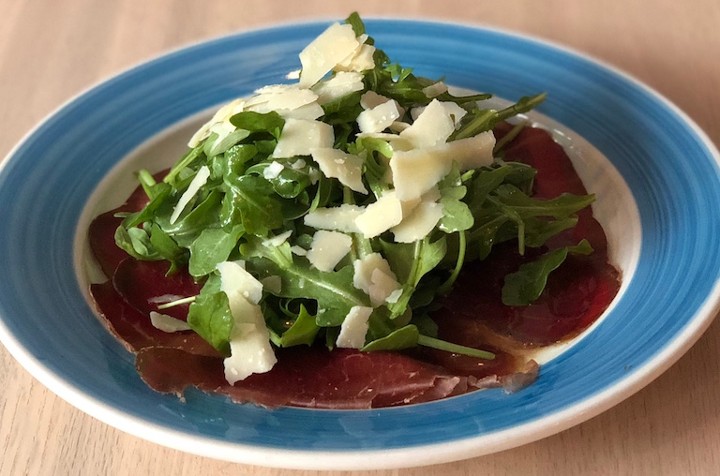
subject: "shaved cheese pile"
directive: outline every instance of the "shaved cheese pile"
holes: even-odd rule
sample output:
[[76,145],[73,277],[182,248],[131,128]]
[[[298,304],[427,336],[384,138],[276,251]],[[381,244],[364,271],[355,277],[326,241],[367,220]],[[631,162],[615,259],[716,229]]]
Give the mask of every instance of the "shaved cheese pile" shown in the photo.
[[[316,296],[293,295],[306,285],[327,279],[319,294],[332,290],[337,275],[347,280],[352,267],[352,283],[338,293],[345,299],[339,311],[331,305],[323,307],[318,297],[315,317],[319,327],[323,314],[340,329],[325,336],[338,347],[363,349],[370,340],[382,338],[369,330],[375,316],[412,316],[408,303],[415,284],[408,284],[417,269],[403,270],[383,247],[420,243],[437,231],[446,212],[441,182],[452,172],[456,174],[493,164],[494,134],[489,131],[458,139],[467,104],[449,94],[445,82],[424,80],[414,88],[424,98],[409,100],[389,89],[372,91],[377,57],[392,75],[403,77],[410,70],[390,69],[382,51],[378,53],[366,34],[357,34],[350,24],[332,24],[299,54],[301,70],[286,77],[297,82],[265,86],[220,108],[188,141],[191,148],[201,147],[209,158],[219,157],[226,161],[203,165],[184,190],[173,211],[170,222],[178,221],[208,181],[229,188],[245,185],[218,179],[224,168],[238,167],[242,174],[245,158],[229,158],[221,155],[237,144],[263,156],[246,172],[266,182],[223,201],[221,216],[238,200],[248,200],[247,208],[240,209],[241,232],[256,233],[257,244],[241,242],[228,253],[238,253],[250,262],[259,257],[265,260],[258,278],[245,269],[244,262],[230,261],[227,252],[215,269],[220,278],[220,292],[226,294],[232,319],[228,358],[224,359],[225,377],[232,384],[253,374],[270,371],[276,361],[271,342],[282,346],[282,332],[265,323],[263,296],[274,295],[281,306],[293,299],[312,299]],[[290,220],[290,229],[283,230],[270,218],[271,224],[257,232],[258,223],[279,209],[262,197],[272,187],[286,204],[297,197],[300,207],[284,209],[282,220]],[[155,326],[167,332],[183,330],[187,324],[156,312],[152,317]],[[309,182],[316,188],[299,197],[292,184]],[[251,125],[259,116],[272,125]],[[263,134],[257,142],[251,142],[257,131]],[[288,269],[301,262],[302,271]],[[243,255],[242,246],[249,246],[249,255]],[[271,260],[276,267],[263,270]],[[213,243],[213,250],[227,246]],[[458,178],[456,188],[465,190]],[[293,316],[288,307],[281,312]]]
[[[427,194],[451,169],[454,161],[464,170],[491,164],[494,139],[491,131],[469,139],[447,142],[466,112],[454,102],[444,102],[434,99],[425,107],[413,109],[414,120],[412,124],[399,121],[404,112],[395,101],[369,90],[362,95],[360,103],[364,109],[357,118],[359,136],[387,140],[394,150],[389,162],[394,190],[388,191],[366,206],[346,204],[333,208],[317,208],[304,216],[304,224],[317,229],[309,251],[294,244],[291,249],[297,256],[306,256],[312,265],[322,271],[331,271],[350,251],[353,239],[345,233],[359,233],[366,238],[373,238],[391,230],[396,242],[409,243],[422,239],[434,229],[444,213],[437,194]],[[277,159],[311,157],[325,177],[337,179],[341,184],[356,192],[367,194],[368,190],[363,181],[364,158],[333,148],[334,134],[333,127],[316,119],[323,115],[322,105],[364,89],[362,71],[373,68],[373,47],[364,43],[367,37],[356,37],[350,25],[333,24],[300,53],[302,68],[298,84],[267,86],[256,91],[253,97],[236,100],[222,108],[191,140],[190,146],[214,133],[224,137],[235,129],[227,126],[232,115],[245,110],[263,113],[273,110],[285,118],[285,124],[272,156]],[[387,261],[377,252],[355,262],[354,286],[368,294],[374,308],[393,296],[396,300],[400,286]],[[337,346],[362,348],[371,307],[354,308],[344,321]],[[243,307],[249,316],[255,316],[257,300],[235,296],[234,307]],[[267,180],[277,177],[284,168],[279,162],[273,162],[262,172]],[[445,83],[437,82],[424,89],[428,97],[436,97],[447,91]],[[236,379],[250,370],[241,370],[235,354],[229,361],[231,378]],[[264,333],[254,318],[243,324],[258,327],[244,337],[238,335],[236,342],[253,340],[247,337]],[[235,286],[248,287],[247,278]],[[188,188],[188,198],[183,203],[190,200],[193,190]],[[324,81],[325,76],[334,70],[333,76]],[[295,163],[306,164],[302,158]]]
[[[493,164],[494,135],[489,131],[470,138],[447,142],[467,112],[454,102],[434,99],[425,107],[412,110],[413,124],[398,121],[404,112],[393,99],[366,90],[359,102],[364,109],[357,117],[358,138],[368,137],[387,141],[393,149],[390,166],[394,191],[378,197],[376,202],[365,207],[343,208],[334,211],[317,210],[305,216],[305,224],[316,228],[350,233],[357,232],[370,239],[392,229],[396,241],[405,243],[421,239],[433,229],[443,214],[441,204],[418,200],[446,176],[455,161],[462,171]],[[298,84],[267,86],[257,90],[253,97],[236,100],[221,108],[215,115],[190,141],[191,146],[213,133],[224,137],[235,129],[229,121],[232,115],[244,110],[258,112],[274,111],[287,119],[272,156],[278,159],[310,156],[324,175],[357,192],[367,194],[368,190],[363,181],[364,158],[333,148],[335,138],[332,126],[318,120],[323,114],[322,105],[364,88],[362,71],[374,67],[371,54],[375,47],[365,44],[366,36],[356,37],[350,24],[333,24],[300,53],[302,70]],[[436,97],[447,91],[447,86],[441,81],[424,88],[428,97]],[[282,164],[274,162],[264,172],[265,178],[275,178],[282,170]],[[335,73],[328,79],[323,79],[330,71]]]

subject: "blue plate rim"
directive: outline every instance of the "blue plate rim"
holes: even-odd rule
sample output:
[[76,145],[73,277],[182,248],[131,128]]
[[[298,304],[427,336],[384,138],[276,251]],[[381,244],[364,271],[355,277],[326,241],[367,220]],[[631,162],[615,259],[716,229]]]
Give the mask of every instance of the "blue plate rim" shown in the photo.
[[[384,450],[328,451],[326,460],[319,467],[317,459],[318,451],[299,451],[220,442],[212,438],[203,438],[167,428],[121,412],[86,394],[54,373],[29,353],[7,328],[4,319],[0,319],[0,339],[14,357],[36,378],[68,402],[96,418],[131,434],[158,443],[185,451],[215,458],[268,466],[268,457],[287,456],[296,461],[291,465],[283,464],[278,467],[339,469],[363,467],[368,469],[409,466],[447,461],[484,454],[521,445],[553,434],[597,415],[638,391],[676,362],[700,337],[720,310],[720,281],[716,280],[711,292],[707,295],[691,321],[676,336],[642,366],[636,369],[610,388],[538,420],[487,435],[443,443]],[[424,19],[403,20],[381,17],[369,17],[370,21],[418,23],[489,31],[529,42],[589,61],[643,90],[678,116],[692,131],[719,165],[720,153],[707,135],[689,116],[670,100],[632,75],[590,55],[551,41],[501,28],[448,21],[435,21]],[[309,20],[305,22],[290,22],[264,26],[187,44],[153,56],[134,65],[118,74],[110,75],[78,93],[51,112],[23,137],[13,148],[0,165],[0,175],[20,148],[53,117],[89,92],[110,81],[117,80],[155,61],[193,48],[254,32],[317,24],[319,20]],[[442,449],[446,457],[439,459],[435,456],[421,457],[426,448]],[[386,460],[376,466],[368,466],[369,461],[375,455]],[[387,458],[396,462],[412,460],[411,464],[387,465]],[[545,421],[549,419],[562,422],[549,428]],[[176,444],[168,444],[164,439],[171,436],[177,440]],[[494,444],[486,444],[488,438],[498,439]]]

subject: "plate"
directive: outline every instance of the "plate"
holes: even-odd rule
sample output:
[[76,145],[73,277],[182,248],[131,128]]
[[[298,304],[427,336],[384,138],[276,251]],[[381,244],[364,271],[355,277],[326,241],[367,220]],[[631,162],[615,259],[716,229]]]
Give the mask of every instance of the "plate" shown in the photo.
[[[491,92],[508,99],[545,90],[550,95],[539,111],[586,139],[601,155],[585,164],[590,173],[595,163],[626,195],[610,185],[604,192],[617,203],[603,217],[616,243],[631,242],[623,252],[625,280],[620,295],[599,323],[581,339],[544,364],[537,383],[512,395],[493,389],[422,405],[367,411],[339,411],[287,408],[268,410],[190,391],[184,401],[149,390],[135,373],[132,356],[102,327],[85,298],[82,244],[90,206],[126,164],[176,135],[211,107],[267,84],[285,82],[287,73],[299,67],[297,53],[328,25],[320,22],[281,26],[241,33],[178,50],[122,73],[69,101],[26,136],[3,163],[0,172],[0,203],[6,204],[0,210],[0,268],[5,272],[0,289],[0,339],[13,355],[36,378],[67,401],[100,420],[144,439],[189,452],[247,464],[306,469],[374,469],[441,463],[507,449],[556,433],[602,412],[642,388],[675,362],[700,336],[720,309],[720,247],[706,246],[720,236],[720,156],[701,130],[669,101],[627,75],[564,48],[501,31],[443,23],[396,20],[368,20],[368,31],[391,58],[424,76],[439,77],[458,87]],[[628,219],[637,232],[621,234]]]

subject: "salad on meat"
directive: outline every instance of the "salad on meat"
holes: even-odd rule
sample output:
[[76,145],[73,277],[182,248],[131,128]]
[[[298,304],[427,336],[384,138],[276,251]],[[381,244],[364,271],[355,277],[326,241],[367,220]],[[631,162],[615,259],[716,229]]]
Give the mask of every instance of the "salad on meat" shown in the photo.
[[[91,228],[91,246],[110,279],[112,289],[126,302],[108,305],[107,287],[93,289],[94,298],[113,329],[138,355],[138,368],[148,364],[150,344],[124,337],[123,332],[164,335],[157,347],[173,364],[195,373],[216,365],[226,381],[204,384],[203,377],[188,377],[187,384],[232,395],[231,387],[253,386],[274,372],[289,374],[283,359],[302,361],[302,349],[331,359],[393,354],[409,360],[442,353],[484,364],[503,352],[496,341],[460,342],[442,335],[434,318],[471,262],[477,287],[487,287],[481,271],[497,248],[509,249],[522,261],[503,276],[498,297],[508,309],[529,307],[544,294],[549,277],[566,261],[591,255],[594,247],[582,235],[575,241],[557,240],[578,224],[578,213],[589,208],[595,197],[586,193],[562,193],[552,197],[535,197],[536,167],[507,158],[506,151],[529,126],[526,121],[505,122],[542,104],[545,93],[524,97],[504,109],[487,107],[488,94],[454,95],[443,81],[416,76],[411,69],[393,63],[368,34],[358,14],[352,14],[345,22],[332,25],[300,52],[300,69],[294,82],[266,86],[221,107],[189,140],[187,152],[170,169],[157,174],[143,169],[137,173],[140,187],[127,204],[102,218],[115,227],[112,233],[117,249],[109,251]],[[471,390],[482,378],[476,378],[463,387],[421,398],[388,399],[383,406],[422,401]],[[110,317],[112,305],[133,308],[123,315],[124,324]],[[245,395],[237,399],[270,405],[277,403]],[[129,323],[131,313],[139,313],[145,324]],[[153,387],[175,391],[183,386]],[[436,377],[428,385],[442,385]]]

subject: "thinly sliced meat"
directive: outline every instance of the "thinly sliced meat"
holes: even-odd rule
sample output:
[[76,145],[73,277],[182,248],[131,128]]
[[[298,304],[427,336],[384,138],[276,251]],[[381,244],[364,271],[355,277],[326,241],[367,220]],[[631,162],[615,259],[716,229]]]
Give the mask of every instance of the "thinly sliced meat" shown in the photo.
[[152,311],[160,312],[184,321],[187,317],[189,304],[185,304],[174,306],[164,309],[158,309],[159,305],[199,294],[202,286],[194,281],[184,269],[168,276],[169,263],[162,261],[141,261],[129,258],[122,261],[117,267],[113,275],[112,281],[115,288],[127,303],[143,314],[148,315]]
[[529,345],[535,346],[552,344],[572,337],[580,333],[599,317],[615,296],[619,288],[619,273],[606,262],[604,254],[581,257],[570,256],[562,266],[550,274],[546,288],[541,297],[529,306],[515,307],[506,306],[502,303],[501,294],[505,274],[516,270],[522,260],[511,246],[499,246],[486,261],[466,264],[453,290],[442,302],[442,308],[433,314],[442,338],[467,345],[475,345],[479,342],[487,342],[492,331],[516,340],[516,346]]
[[250,402],[269,407],[284,405],[319,408],[349,409],[383,407],[435,400],[467,391],[467,377],[453,375],[441,368],[398,353],[380,352],[366,353],[338,348],[331,352],[321,348],[296,347],[278,350],[278,362],[269,373],[255,374],[231,386],[224,380],[222,360],[192,355],[177,349],[153,347],[140,350],[137,359],[137,367],[144,380],[155,390],[168,393],[182,394],[187,387],[194,386],[204,391],[226,395],[238,402]]
[[191,331],[167,333],[154,327],[147,315],[139,312],[128,304],[116,291],[110,282],[100,284],[91,285],[91,293],[100,315],[104,320],[107,326],[130,351],[136,352],[144,348],[160,346],[171,347],[192,354],[219,357],[219,353],[198,335]]
[[[523,366],[524,359],[483,343],[483,349],[495,353],[495,359],[482,359],[456,353],[432,349],[422,349],[418,351],[420,358],[425,361],[431,362],[445,369],[452,374],[458,375],[471,376],[476,379],[482,379],[486,377],[508,374]],[[456,338],[451,342],[476,346],[480,342],[486,343],[486,340],[478,340],[477,333],[469,332],[469,338],[461,339]]]
[[88,241],[95,258],[106,276],[112,276],[117,266],[125,259],[129,257],[127,253],[116,245],[114,236],[116,230],[122,221],[122,219],[114,216],[117,210],[113,210],[100,215],[93,220],[89,226]]

